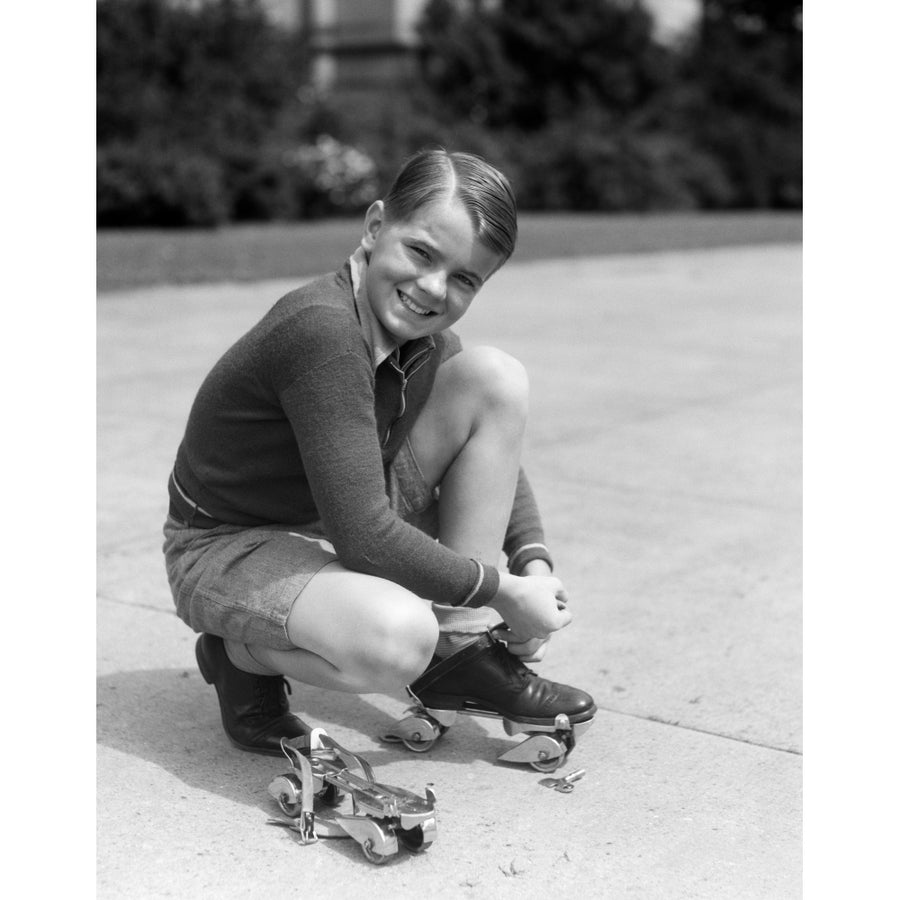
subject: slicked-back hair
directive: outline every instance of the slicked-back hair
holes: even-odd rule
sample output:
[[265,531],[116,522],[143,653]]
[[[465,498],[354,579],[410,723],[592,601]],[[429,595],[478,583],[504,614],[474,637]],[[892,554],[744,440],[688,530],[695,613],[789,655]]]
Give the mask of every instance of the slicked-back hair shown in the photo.
[[419,209],[429,203],[453,197],[459,199],[470,216],[476,236],[492,251],[500,255],[502,264],[513,254],[517,237],[517,205],[511,186],[503,174],[477,155],[459,152],[450,153],[443,149],[425,149],[417,152],[404,163],[384,200],[387,218],[394,221],[406,221]]

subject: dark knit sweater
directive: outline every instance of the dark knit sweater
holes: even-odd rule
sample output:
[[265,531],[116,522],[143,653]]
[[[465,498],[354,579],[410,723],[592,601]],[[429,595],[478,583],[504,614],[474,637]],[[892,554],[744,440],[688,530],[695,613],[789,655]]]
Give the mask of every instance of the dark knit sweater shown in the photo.
[[[429,600],[450,605],[482,606],[495,595],[500,579],[497,569],[459,555],[404,521],[389,507],[384,470],[400,448],[428,397],[440,362],[461,350],[458,337],[450,330],[407,343],[375,369],[372,348],[367,344],[356,310],[348,265],[337,273],[314,281],[282,297],[260,321],[222,356],[202,383],[191,410],[175,466],[176,477],[189,496],[210,515],[224,523],[251,526],[279,523],[301,526],[320,520],[341,562],[350,569],[386,578]],[[547,558],[539,516],[524,473],[520,473],[515,505],[504,547],[519,569],[530,559]]]

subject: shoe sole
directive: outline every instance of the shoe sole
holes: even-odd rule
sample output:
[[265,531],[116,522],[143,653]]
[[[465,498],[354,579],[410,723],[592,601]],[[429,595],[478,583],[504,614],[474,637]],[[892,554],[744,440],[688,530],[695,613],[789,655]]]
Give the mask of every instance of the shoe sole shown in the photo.
[[[521,724],[547,726],[553,726],[556,717],[531,717],[508,715],[486,706],[476,698],[466,697],[462,698],[450,695],[431,695],[427,701],[417,695],[418,699],[426,709],[432,709],[498,717]],[[578,724],[592,718],[598,709],[595,704],[590,709],[573,714],[565,713],[571,724]]]

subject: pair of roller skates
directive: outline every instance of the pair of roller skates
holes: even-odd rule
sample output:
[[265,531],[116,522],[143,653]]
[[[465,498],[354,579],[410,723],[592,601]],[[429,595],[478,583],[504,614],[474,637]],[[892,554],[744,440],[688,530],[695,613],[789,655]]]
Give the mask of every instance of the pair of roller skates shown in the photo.
[[[281,740],[282,751],[291,764],[291,771],[274,778],[268,787],[268,792],[289,820],[269,819],[270,824],[284,826],[299,834],[302,844],[312,843],[321,838],[351,838],[359,844],[365,857],[372,863],[381,864],[398,853],[401,846],[414,853],[424,852],[436,837],[435,794],[426,786],[425,798],[403,789],[377,782],[371,766],[366,760],[342,747],[320,728],[312,728],[307,735]],[[349,794],[352,804],[350,812],[339,808]]]
[[[481,716],[501,720],[507,735],[526,734],[526,739],[498,757],[501,761],[527,764],[539,772],[554,772],[574,749],[576,740],[591,724],[597,707],[588,693],[544,679],[529,669],[491,632],[451,657],[433,660],[427,671],[407,689],[416,704],[382,738],[401,743],[414,752],[427,752],[461,715]],[[270,819],[271,824],[284,826],[299,834],[302,843],[312,843],[320,837],[350,837],[357,842],[368,860],[380,865],[403,849],[416,853],[424,852],[436,838],[435,795],[427,786],[423,797],[403,789],[377,782],[369,762],[339,745],[320,728],[311,729],[298,719],[293,723],[307,733],[280,740],[281,750],[291,764],[291,771],[276,777],[267,790],[289,820]],[[351,799],[352,812],[338,810],[348,794]]]
[[401,743],[414,752],[426,752],[456,722],[459,715],[478,716],[501,720],[507,735],[526,734],[527,738],[499,756],[499,761],[527,764],[539,772],[555,771],[573,750],[577,739],[592,723],[597,706],[587,692],[541,678],[511,653],[494,632],[490,632],[451,657],[433,660],[427,671],[407,689],[415,704],[407,710],[407,715],[382,736],[383,740]]

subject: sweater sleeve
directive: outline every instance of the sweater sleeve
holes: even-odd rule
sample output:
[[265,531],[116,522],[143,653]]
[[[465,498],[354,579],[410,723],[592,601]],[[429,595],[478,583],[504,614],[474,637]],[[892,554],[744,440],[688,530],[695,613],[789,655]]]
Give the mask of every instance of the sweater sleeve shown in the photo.
[[456,606],[482,606],[494,597],[499,584],[498,569],[457,554],[401,519],[389,505],[374,410],[374,388],[370,361],[350,348],[326,359],[281,390],[280,400],[293,429],[313,498],[328,535],[341,562],[350,569],[386,578],[429,600]]
[[553,563],[545,539],[540,516],[534,495],[524,470],[520,468],[512,511],[503,547],[508,559],[508,568],[512,574],[519,575],[526,564],[535,559],[544,559],[552,569]]

